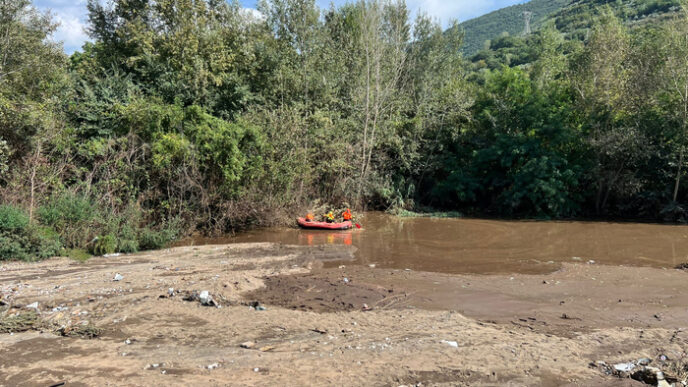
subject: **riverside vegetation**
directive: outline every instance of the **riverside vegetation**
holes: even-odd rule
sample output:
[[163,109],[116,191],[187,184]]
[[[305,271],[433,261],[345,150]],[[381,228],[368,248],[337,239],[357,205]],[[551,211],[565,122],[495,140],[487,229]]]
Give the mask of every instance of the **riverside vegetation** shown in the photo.
[[[365,0],[320,10],[313,0],[265,0],[258,3],[259,14],[246,11],[236,2],[217,0],[118,0],[107,6],[96,0],[88,1],[90,42],[69,57],[60,44],[47,39],[57,26],[49,14],[39,13],[28,0],[0,0],[0,203],[0,259],[39,259],[61,254],[101,254],[159,248],[183,234],[223,232],[281,222],[314,201],[365,208],[409,210],[428,208],[491,216],[550,218],[579,217],[620,217],[683,222],[687,218],[686,151],[688,144],[688,7],[677,2],[639,1],[632,2],[576,1],[537,23],[541,27],[528,36],[501,36],[468,60],[462,56],[463,29],[455,22],[445,28],[422,13],[413,20],[404,1]],[[657,22],[643,24],[637,17],[651,12]]]

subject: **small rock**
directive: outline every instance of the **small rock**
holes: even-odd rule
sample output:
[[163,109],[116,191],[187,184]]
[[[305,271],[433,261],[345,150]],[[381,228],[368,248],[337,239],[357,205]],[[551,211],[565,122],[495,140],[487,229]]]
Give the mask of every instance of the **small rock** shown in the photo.
[[371,308],[370,308],[365,302],[362,306],[362,310],[365,311],[369,311],[373,309]]
[[218,368],[219,368],[219,364],[217,363],[213,363],[211,364],[206,367],[208,370],[212,370]]
[[634,363],[628,362],[630,363],[619,363],[614,365],[614,369],[621,372],[629,372],[633,370],[636,367]]
[[174,296],[175,292],[174,294],[174,288],[169,288],[168,290],[168,294],[170,297]]
[[121,253],[113,253],[111,254],[107,254],[103,255],[104,258],[117,257],[121,255]]
[[344,283],[349,283],[350,282],[348,278],[345,277],[343,280]]
[[252,341],[246,341],[248,342],[241,343],[240,346],[242,348],[249,349],[253,349],[251,348],[255,347],[256,343]]
[[597,263],[593,260],[590,260],[586,263],[590,264],[594,264]]
[[376,266],[376,264],[369,264],[370,269],[371,268],[375,268]]
[[458,342],[454,341],[441,340],[441,343],[446,344],[452,347],[457,348],[458,348]]
[[124,277],[119,273],[118,273],[114,276],[113,281],[121,281]]
[[123,342],[127,345],[129,345],[133,342],[129,339],[127,339]]
[[255,307],[255,310],[258,311],[263,311],[267,310],[267,308],[261,305],[259,305]]
[[253,369],[254,372],[259,372],[260,370],[260,369],[256,367],[256,368]]

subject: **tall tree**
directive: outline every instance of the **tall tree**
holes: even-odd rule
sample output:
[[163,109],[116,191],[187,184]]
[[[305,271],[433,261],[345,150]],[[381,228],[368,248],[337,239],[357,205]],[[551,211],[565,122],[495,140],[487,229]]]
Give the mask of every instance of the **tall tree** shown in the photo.
[[362,116],[362,139],[360,147],[360,175],[357,195],[357,200],[360,200],[364,185],[370,172],[371,162],[379,130],[385,116],[391,112],[394,107],[394,98],[401,82],[407,59],[407,52],[406,45],[409,40],[410,28],[408,24],[408,12],[405,2],[400,0],[391,2],[379,0],[363,1],[358,2],[358,9],[360,20],[360,46],[363,53],[363,74],[361,74]]
[[677,201],[685,162],[686,142],[688,138],[688,1],[682,0],[681,9],[670,23],[666,25],[665,31],[667,42],[665,49],[665,74],[663,78],[667,83],[669,94],[674,102],[674,115],[679,127],[679,133],[677,137],[677,146],[676,171],[672,196],[673,202]]

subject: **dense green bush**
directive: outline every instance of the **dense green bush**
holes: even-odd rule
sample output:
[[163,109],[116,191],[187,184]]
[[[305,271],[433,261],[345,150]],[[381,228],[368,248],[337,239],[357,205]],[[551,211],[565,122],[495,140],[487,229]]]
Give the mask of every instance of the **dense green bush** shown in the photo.
[[171,227],[170,227],[159,230],[154,230],[147,228],[142,229],[139,234],[139,245],[142,250],[154,250],[166,247],[177,237],[178,231]]
[[23,260],[44,259],[60,254],[62,247],[58,236],[52,229],[45,227],[40,227],[30,224],[28,215],[20,208],[8,205],[2,205],[0,208],[0,260]]
[[116,252],[118,246],[116,237],[111,234],[107,234],[102,236],[97,237],[92,241],[91,245],[90,252],[95,255],[100,255],[111,254]]
[[21,233],[25,231],[29,224],[29,216],[21,209],[17,207],[9,205],[0,205],[0,232],[15,233]]
[[43,205],[38,210],[38,216],[42,224],[54,228],[60,235],[66,247],[73,248],[83,246],[94,237],[93,227],[99,215],[96,205],[87,197],[75,194],[66,190],[65,192],[54,195]]

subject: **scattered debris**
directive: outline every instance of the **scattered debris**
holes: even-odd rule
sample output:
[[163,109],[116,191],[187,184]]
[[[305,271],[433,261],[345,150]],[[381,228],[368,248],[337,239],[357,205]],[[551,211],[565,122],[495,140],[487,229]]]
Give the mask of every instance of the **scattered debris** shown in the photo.
[[678,265],[675,268],[679,270],[683,270],[688,271],[688,263],[682,263]]
[[440,342],[444,344],[446,344],[452,347],[457,348],[458,348],[458,342],[454,341],[441,340]]
[[248,342],[241,343],[240,346],[241,348],[250,349],[254,348],[256,344],[254,341],[246,341]]
[[121,255],[121,253],[112,253],[110,254],[106,254],[102,256],[105,258],[117,257]]
[[209,370],[212,370],[220,367],[221,366],[217,363],[213,363],[205,367]]
[[[688,381],[688,365],[672,365],[664,363],[662,365],[663,369],[653,367],[648,365],[653,361],[649,358],[641,358],[636,362],[618,363],[611,367],[601,360],[594,363],[590,363],[591,367],[598,368],[608,375],[620,378],[630,378],[648,385],[662,387],[683,386],[688,385],[684,382]],[[680,381],[680,377],[685,377],[687,381]],[[668,371],[672,376],[667,376],[664,371]],[[666,358],[664,355],[660,355],[659,359]]]
[[214,303],[212,296],[210,295],[208,291],[201,291],[201,293],[199,295],[199,300],[202,305],[210,305]]
[[369,307],[365,302],[362,306],[362,311],[371,311],[372,309],[373,308]]
[[116,273],[115,277],[114,275],[113,281],[119,281],[123,280],[124,277],[119,273]]

